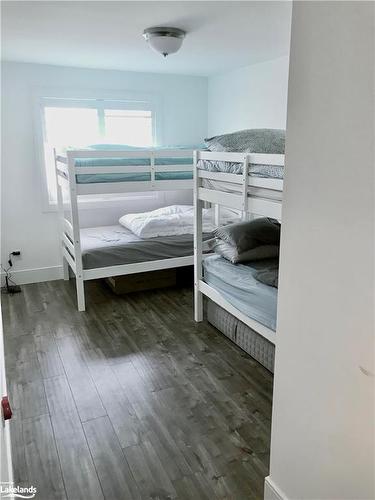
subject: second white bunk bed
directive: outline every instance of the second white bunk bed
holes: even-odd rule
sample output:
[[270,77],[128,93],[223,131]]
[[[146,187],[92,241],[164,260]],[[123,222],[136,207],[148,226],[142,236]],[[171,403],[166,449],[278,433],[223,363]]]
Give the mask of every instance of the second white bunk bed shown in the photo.
[[[154,242],[149,242],[138,239],[129,231],[119,226],[113,227],[126,246],[129,241],[134,249],[134,243],[138,244],[141,251],[145,248],[142,256],[135,259],[126,257],[123,264],[121,258],[111,265],[111,260],[94,259],[90,265],[85,265],[85,257],[82,246],[84,236],[88,230],[80,228],[79,198],[89,195],[114,194],[132,192],[160,191],[193,189],[193,151],[188,149],[135,150],[123,149],[111,150],[82,149],[70,150],[63,154],[55,153],[55,161],[57,184],[57,194],[60,219],[60,233],[64,279],[69,280],[69,267],[76,278],[78,311],[85,311],[85,301],[84,282],[88,280],[193,265],[193,237],[190,243],[186,240],[166,239],[157,240],[158,248],[154,250]],[[98,238],[105,242],[114,232],[110,233]],[[168,250],[173,242],[173,252]],[[96,228],[90,228],[89,232],[93,233]],[[109,251],[106,256],[113,257]],[[94,239],[97,234],[90,234]],[[126,248],[122,255],[127,255]]]
[[[194,196],[195,218],[194,251],[194,297],[195,321],[199,322],[203,320],[203,297],[205,296],[220,308],[219,315],[224,311],[226,316],[218,321],[227,325],[234,319],[242,323],[241,327],[247,327],[265,339],[272,347],[276,345],[275,325],[272,327],[251,317],[234,305],[218,288],[208,283],[204,278],[202,244],[203,239],[202,226],[202,213],[203,207],[206,202],[214,204],[216,213],[216,225],[220,224],[220,207],[226,207],[240,211],[244,220],[250,219],[254,216],[266,216],[281,221],[283,182],[284,155],[276,154],[258,154],[204,151],[197,151],[194,155]],[[216,256],[219,271],[225,267],[237,266]],[[257,359],[272,371],[273,359],[266,363],[261,359]],[[265,177],[259,176],[259,169],[253,166],[264,167]],[[209,302],[208,313],[214,318],[212,303]],[[242,347],[241,343],[236,341],[231,333],[223,332]],[[217,326],[217,321],[210,321]],[[258,174],[251,175],[253,170]],[[209,257],[207,263],[213,258]],[[276,171],[274,175],[272,169]],[[276,308],[276,298],[274,302]]]

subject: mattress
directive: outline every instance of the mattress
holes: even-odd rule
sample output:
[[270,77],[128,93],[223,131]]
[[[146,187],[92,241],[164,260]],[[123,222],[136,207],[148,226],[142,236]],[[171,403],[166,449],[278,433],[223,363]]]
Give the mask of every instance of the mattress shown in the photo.
[[[92,158],[86,158],[84,159],[77,159],[75,163],[76,167],[107,166],[114,166],[118,165],[125,166],[134,166],[135,173],[81,174],[76,175],[76,182],[80,184],[118,182],[151,181],[151,174],[147,172],[136,172],[137,166],[151,166],[150,158],[106,158],[102,159]],[[178,180],[193,179],[193,171],[155,172],[155,180]],[[192,157],[180,157],[174,158],[170,157],[168,158],[155,158],[155,165],[192,165]]]
[[[80,174],[76,175],[76,180],[77,184],[111,183],[114,182],[128,182],[151,181],[151,174],[143,172],[139,173],[133,172],[135,173],[126,173],[118,174],[114,173],[104,174]],[[192,171],[174,171],[170,172],[155,172],[155,180],[181,180],[192,179],[193,175]],[[122,165],[126,165],[124,162]]]
[[273,373],[274,367],[275,346],[265,338],[243,323],[212,301],[208,299],[207,310],[207,318],[210,323],[251,356]]
[[222,296],[231,304],[247,316],[275,331],[276,327],[277,299],[277,289],[259,282],[254,277],[255,273],[260,269],[266,269],[271,265],[275,265],[275,260],[271,259],[243,264],[233,264],[218,255],[214,255],[206,258],[203,263],[204,269],[204,281],[221,293]]
[[[193,235],[189,234],[145,239],[141,239],[129,230],[120,225],[114,225],[112,226],[106,226],[81,229],[81,245],[83,268],[87,270],[96,268],[127,264],[193,255]],[[206,234],[203,239],[209,239],[212,235]]]
[[[134,172],[128,173],[120,173],[80,174],[76,175],[76,182],[79,184],[104,183],[113,182],[126,182],[151,181],[151,174],[147,172],[136,172],[138,166],[151,166],[151,161],[147,154],[144,158],[124,157],[120,158],[110,157],[111,150],[126,149],[130,151],[142,151],[142,148],[131,148],[125,145],[123,146],[119,145],[115,148],[108,146],[108,157],[102,158],[77,158],[75,161],[75,167],[95,167],[134,166]],[[193,160],[190,152],[192,148],[175,147],[174,149],[189,151],[189,155],[185,157],[156,157],[153,163],[157,166],[180,165],[192,165]],[[182,170],[169,172],[155,172],[155,180],[184,180],[193,178],[193,174],[191,170],[183,171]],[[91,147],[92,150],[105,150],[105,145],[101,147]],[[168,151],[173,148],[161,148],[156,150],[157,151]],[[155,151],[153,147],[150,151]],[[147,149],[143,151],[147,152]]]
[[[238,174],[242,174],[243,170],[243,163],[233,162],[218,161],[204,160],[199,160],[197,166],[201,169],[208,171]],[[283,179],[284,175],[284,166],[270,165],[250,164],[249,169],[249,175],[257,177],[270,178]]]

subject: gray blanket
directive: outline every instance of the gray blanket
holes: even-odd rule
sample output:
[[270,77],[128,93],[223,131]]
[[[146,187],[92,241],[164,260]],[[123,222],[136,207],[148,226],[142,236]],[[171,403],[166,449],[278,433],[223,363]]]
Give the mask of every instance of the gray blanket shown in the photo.
[[[200,169],[208,171],[230,173],[237,174],[241,174],[243,171],[243,163],[235,162],[228,162],[213,160],[199,160],[196,166]],[[283,179],[284,175],[284,167],[275,165],[250,164],[249,169],[249,175],[253,177],[272,178]]]
[[[89,269],[135,263],[177,257],[181,257],[193,255],[193,235],[188,234],[172,236],[141,239],[129,230],[122,226],[118,225],[108,226],[81,229],[81,244],[83,265],[84,269]],[[213,235],[207,234],[203,235],[204,240],[209,239]]]
[[267,154],[284,154],[285,150],[285,130],[279,129],[248,129],[228,134],[220,135],[205,139],[205,144],[210,151],[225,152],[241,152]]

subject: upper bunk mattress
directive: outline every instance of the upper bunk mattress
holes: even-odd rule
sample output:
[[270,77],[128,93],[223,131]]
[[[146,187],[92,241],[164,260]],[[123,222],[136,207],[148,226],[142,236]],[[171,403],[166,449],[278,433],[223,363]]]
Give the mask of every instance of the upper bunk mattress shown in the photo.
[[[189,234],[145,239],[141,239],[129,230],[120,225],[115,225],[111,226],[106,226],[81,229],[81,245],[83,268],[88,269],[136,263],[171,258],[188,256],[193,255],[193,235]],[[209,239],[210,235],[205,235],[205,239]]]
[[[242,174],[243,170],[243,164],[236,162],[217,161],[207,160],[199,160],[197,165],[200,169],[213,172],[217,172],[237,174]],[[268,178],[283,179],[284,175],[284,167],[275,165],[250,164],[249,169],[249,175],[257,177]]]
[[[81,174],[76,175],[76,182],[80,184],[118,182],[126,182],[151,181],[151,174],[147,172],[136,172],[137,166],[151,166],[150,158],[80,158],[75,161],[75,167],[89,167],[98,166],[109,167],[121,165],[122,166],[134,166],[135,173]],[[192,179],[193,175],[192,171],[173,171],[169,172],[155,172],[155,180],[179,180]],[[167,157],[165,158],[155,158],[155,165],[192,165],[192,157]]]
[[[187,152],[187,156],[183,157],[179,156],[175,157],[165,156],[155,157],[154,162],[155,166],[182,165],[192,165],[193,161],[191,152],[195,147],[188,147],[178,146],[174,148],[170,147],[160,148],[142,148],[130,147],[127,145],[98,145],[87,147],[88,151],[108,151],[108,157],[100,158],[79,158],[75,159],[75,167],[103,167],[126,166],[134,166],[134,172],[128,173],[120,173],[80,174],[76,175],[76,182],[79,184],[104,183],[113,182],[126,182],[151,181],[151,174],[147,172],[137,172],[137,166],[151,166],[151,160],[147,153],[154,151],[161,152],[175,150]],[[180,180],[193,179],[193,174],[191,170],[183,171],[182,170],[167,172],[155,172],[155,180]],[[135,158],[131,156],[126,157],[126,151],[123,158],[111,157],[111,151],[116,151],[119,150],[129,150],[129,153],[144,151],[146,157]]]
[[272,259],[267,259],[260,261],[243,264],[232,264],[227,260],[217,255],[207,257],[203,262],[204,272],[204,281],[221,293],[222,296],[231,304],[247,316],[275,331],[276,327],[277,301],[277,289],[262,283],[255,279],[254,274],[260,269],[267,269],[275,264],[276,260]]

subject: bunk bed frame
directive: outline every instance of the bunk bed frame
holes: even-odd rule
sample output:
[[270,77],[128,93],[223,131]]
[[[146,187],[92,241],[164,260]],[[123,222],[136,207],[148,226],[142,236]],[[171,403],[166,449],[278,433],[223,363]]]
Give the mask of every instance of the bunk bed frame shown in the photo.
[[[193,255],[188,256],[141,262],[137,263],[103,267],[84,270],[82,260],[78,198],[85,195],[102,194],[114,194],[130,192],[137,192],[179,190],[193,189],[193,179],[156,180],[156,173],[163,172],[193,171],[193,150],[152,150],[140,151],[118,150],[114,151],[92,150],[82,150],[70,150],[63,154],[59,154],[54,151],[57,186],[57,195],[60,225],[60,237],[62,249],[63,280],[69,280],[69,267],[75,276],[76,282],[78,311],[85,311],[85,303],[84,282],[89,280],[185,266],[193,265]],[[124,181],[99,183],[81,184],[76,182],[76,175],[83,174],[125,174],[128,173],[150,173],[150,180],[144,181]],[[124,158],[128,159],[145,158],[150,159],[150,165],[114,166],[92,166],[76,167],[75,160],[83,158],[97,159],[110,158]],[[156,165],[154,160],[158,158],[182,158],[191,157],[191,164],[165,165]],[[69,193],[68,199],[64,199],[64,189]],[[66,211],[70,216],[70,221],[65,215]]]
[[[202,264],[203,259],[202,248],[202,211],[204,203],[208,202],[215,205],[215,223],[219,225],[220,211],[220,206],[231,208],[241,212],[244,221],[253,215],[260,215],[274,218],[281,221],[281,214],[283,183],[282,179],[251,177],[249,173],[250,164],[256,164],[284,166],[285,159],[284,155],[272,154],[252,154],[221,152],[195,151],[194,156],[194,250],[194,318],[197,323],[203,320],[203,296],[207,297],[239,320],[275,345],[276,341],[275,331],[247,316],[231,304],[215,289],[203,281]],[[204,170],[197,167],[199,160],[242,163],[243,167],[242,174],[236,174]],[[230,186],[232,192],[219,189],[220,184]],[[212,187],[206,181],[221,181]]]

